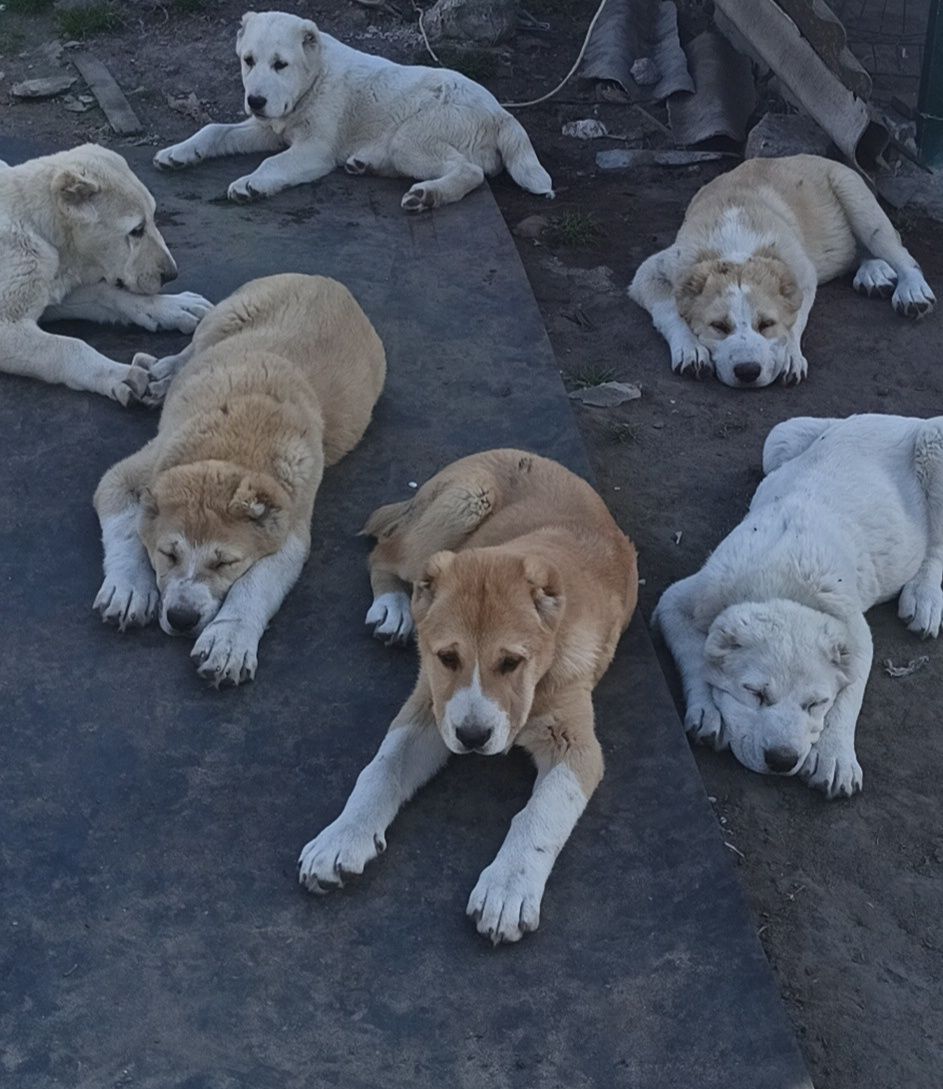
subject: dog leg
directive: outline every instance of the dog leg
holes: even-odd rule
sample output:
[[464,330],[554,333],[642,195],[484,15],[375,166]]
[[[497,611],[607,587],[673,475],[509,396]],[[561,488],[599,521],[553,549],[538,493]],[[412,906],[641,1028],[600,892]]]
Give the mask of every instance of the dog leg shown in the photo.
[[943,428],[938,422],[927,421],[921,428],[914,450],[915,472],[926,497],[928,516],[928,538],[926,554],[916,575],[902,588],[898,606],[899,616],[907,624],[908,629],[925,638],[938,636],[943,622],[943,522]]
[[514,817],[505,840],[493,862],[482,873],[468,900],[467,913],[475,922],[477,930],[496,944],[516,941],[538,927],[543,894],[551,869],[603,775],[602,752],[593,731],[593,711],[590,691],[581,690],[565,701],[560,709],[525,726],[520,743],[531,752],[538,769],[531,797],[524,809]]
[[29,320],[5,324],[0,330],[0,372],[35,378],[53,384],[62,384],[72,389],[97,393],[111,398],[126,406],[144,395],[148,384],[147,372],[139,367],[125,365],[107,358],[82,340],[47,333]]
[[189,292],[174,294],[142,295],[106,284],[96,284],[78,288],[72,292],[60,303],[46,308],[43,314],[43,321],[68,320],[87,320],[101,323],[134,324],[150,331],[176,331],[192,334],[200,321],[212,308],[213,304],[200,295]]
[[841,690],[827,716],[822,733],[796,774],[811,787],[824,793],[829,800],[841,797],[851,797],[863,788],[863,773],[855,753],[855,731],[873,658],[873,646],[869,627],[862,614],[847,622],[849,637],[849,684]]
[[161,150],[155,156],[153,162],[156,167],[163,169],[177,169],[192,165],[204,159],[229,155],[276,151],[284,147],[284,141],[274,133],[270,127],[252,117],[245,121],[234,124],[209,124],[183,142]]
[[[833,191],[840,202],[856,239],[872,256],[889,265],[896,277],[896,284],[892,296],[892,305],[898,313],[908,317],[921,318],[932,310],[936,302],[934,294],[924,278],[919,265],[902,243],[898,233],[863,179],[854,170],[833,163],[829,176]],[[859,286],[860,269],[854,285]]]
[[817,275],[814,265],[806,259],[801,266],[793,269],[797,280],[802,300],[792,326],[786,338],[782,372],[780,376],[784,385],[795,385],[807,377],[808,363],[802,351],[801,343],[816,296],[817,288]]
[[383,641],[388,645],[409,643],[416,632],[411,610],[410,586],[396,575],[378,566],[371,566],[370,576],[374,599],[365,619],[365,625],[372,626],[374,637]]
[[713,370],[710,353],[708,349],[697,340],[678,310],[673,282],[668,269],[671,251],[665,250],[650,257],[640,266],[628,289],[629,296],[639,305],[648,311],[656,329],[667,342],[670,350],[672,368],[675,373],[692,375],[698,377]]
[[312,892],[325,893],[342,886],[346,877],[361,874],[367,864],[385,850],[387,829],[401,808],[417,790],[438,773],[448,760],[449,752],[437,728],[432,710],[430,690],[424,677],[420,676],[416,688],[393,722],[376,755],[362,771],[340,816],[304,847],[299,858],[299,882]]
[[336,165],[335,157],[328,146],[320,143],[307,142],[294,145],[282,152],[267,159],[251,174],[238,179],[230,185],[227,194],[230,200],[242,203],[273,195],[285,189],[302,184],[313,182],[333,171]]
[[195,642],[191,656],[198,664],[198,674],[218,687],[223,683],[237,684],[254,678],[256,672],[258,644],[269,622],[300,575],[309,552],[310,542],[308,537],[291,537],[279,551],[258,561],[232,585],[217,615],[206,627]]
[[794,417],[777,425],[771,430],[764,443],[762,458],[763,474],[768,475],[789,461],[803,453],[834,424],[840,422],[834,418]]
[[139,536],[140,494],[151,478],[155,457],[153,440],[141,450],[113,466],[103,477],[95,493],[94,504],[101,525],[104,556],[104,579],[93,605],[104,621],[116,625],[120,631],[149,624],[155,617],[159,601],[158,589],[149,558]]
[[436,170],[441,170],[441,175],[430,180],[415,183],[402,198],[401,205],[405,211],[420,212],[458,201],[484,182],[484,173],[482,169],[457,152],[453,152]]
[[721,750],[728,748],[723,721],[706,678],[705,646],[706,634],[700,631],[694,621],[694,605],[699,593],[699,577],[694,575],[673,584],[663,594],[652,617],[652,624],[660,630],[674,660],[681,678],[686,706],[684,725],[686,732],[695,740]]

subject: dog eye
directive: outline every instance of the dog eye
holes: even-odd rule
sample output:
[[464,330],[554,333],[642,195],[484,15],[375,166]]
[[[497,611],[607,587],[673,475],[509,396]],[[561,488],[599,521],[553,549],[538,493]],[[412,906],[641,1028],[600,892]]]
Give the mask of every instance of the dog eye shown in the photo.
[[251,55],[246,55],[243,59],[243,61],[247,67],[252,68],[255,63],[255,58]]
[[129,231],[129,235],[134,238],[139,238],[143,237],[145,230],[145,223],[142,223],[135,227]]
[[460,666],[460,659],[456,652],[447,650],[438,652],[437,656],[441,663],[448,669],[452,671],[457,671]]
[[160,549],[159,551],[161,555],[165,557],[171,566],[175,565],[178,561],[178,558],[175,552],[171,550]]
[[523,658],[511,655],[506,655],[499,661],[498,670],[501,674],[509,674],[515,671],[521,663]]
[[744,684],[743,688],[757,699],[758,706],[762,707],[770,705],[771,702],[767,693],[764,689],[760,689]]
[[277,72],[282,70],[288,66],[288,62],[281,60],[277,60],[272,63],[273,70]]
[[222,559],[220,558],[210,563],[208,568],[212,571],[217,571],[234,564],[238,561],[234,559]]
[[716,321],[710,323],[712,329],[724,335],[728,335],[731,331],[731,325],[726,321]]
[[761,333],[771,328],[777,323],[772,319],[764,318],[759,321],[757,327],[757,331]]
[[825,705],[829,701],[826,699],[813,700],[809,701],[802,706],[803,711],[807,712],[807,713]]

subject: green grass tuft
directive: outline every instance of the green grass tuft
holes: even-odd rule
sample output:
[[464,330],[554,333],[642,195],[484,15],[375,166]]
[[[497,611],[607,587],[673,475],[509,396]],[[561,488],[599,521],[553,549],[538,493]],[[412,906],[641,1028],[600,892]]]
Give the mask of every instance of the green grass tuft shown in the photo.
[[82,8],[58,12],[57,21],[60,33],[67,39],[83,39],[95,34],[109,32],[122,26],[122,19],[114,3],[107,2]]
[[587,364],[579,368],[566,373],[567,381],[576,389],[583,389],[598,386],[615,379],[615,371],[611,368],[593,364]]
[[569,246],[585,246],[590,245],[597,240],[600,235],[600,230],[594,215],[576,210],[564,213],[555,220],[552,231],[553,239],[561,244]]

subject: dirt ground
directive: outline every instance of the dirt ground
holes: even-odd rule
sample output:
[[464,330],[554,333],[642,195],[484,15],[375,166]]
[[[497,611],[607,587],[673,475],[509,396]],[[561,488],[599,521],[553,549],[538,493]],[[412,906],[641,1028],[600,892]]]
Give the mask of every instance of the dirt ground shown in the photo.
[[[667,584],[692,572],[742,516],[759,476],[761,444],[772,425],[794,415],[842,415],[865,410],[924,416],[943,412],[943,356],[939,314],[917,325],[896,317],[887,303],[861,299],[844,279],[822,289],[805,341],[811,377],[797,388],[745,392],[673,376],[665,346],[623,290],[642,258],[669,242],[691,195],[720,169],[716,165],[601,175],[594,168],[595,151],[622,143],[567,139],[559,133],[564,121],[597,115],[614,131],[638,131],[641,117],[628,106],[594,102],[592,90],[575,82],[551,103],[520,113],[558,187],[552,206],[498,178],[493,190],[511,228],[533,213],[550,217],[552,230],[539,241],[519,239],[518,246],[568,386],[614,378],[640,384],[644,396],[617,409],[575,408],[603,495],[640,550],[645,617]],[[937,1089],[943,1064],[943,839],[939,804],[943,762],[939,699],[943,651],[909,636],[889,606],[874,610],[875,664],[857,734],[866,791],[852,802],[827,803],[797,782],[761,778],[739,767],[731,757],[698,750],[697,761],[758,921],[758,928],[815,1084],[821,1089]],[[113,5],[122,25],[91,38],[87,45],[108,64],[146,125],[142,142],[162,145],[192,133],[196,121],[236,119],[241,100],[231,42],[243,2],[141,1]],[[120,148],[97,109],[71,113],[58,101],[14,104],[8,89],[17,79],[60,72],[69,56],[48,45],[59,37],[53,14],[30,15],[0,13],[0,130],[60,146],[91,138]],[[519,34],[511,45],[469,71],[503,99],[535,96],[550,87],[570,64],[596,0],[529,0],[528,11],[551,24],[550,32]],[[408,3],[400,0],[403,18],[347,2],[283,3],[282,8],[310,16],[352,45],[401,60],[420,60],[421,48]],[[943,228],[902,215],[897,222],[938,294],[943,284]],[[895,680],[883,668],[925,656],[930,659],[918,672]],[[685,36],[703,24],[705,3],[692,3],[682,24]],[[634,144],[659,140],[656,124]],[[20,0],[6,8],[43,7]]]

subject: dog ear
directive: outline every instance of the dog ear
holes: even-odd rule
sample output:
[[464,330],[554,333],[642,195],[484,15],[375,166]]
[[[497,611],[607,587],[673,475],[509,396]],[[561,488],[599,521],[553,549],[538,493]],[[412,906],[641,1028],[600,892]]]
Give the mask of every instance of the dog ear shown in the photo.
[[524,559],[524,575],[530,587],[532,597],[537,613],[545,625],[551,628],[555,628],[562,615],[564,602],[562,579],[558,570],[552,563],[537,557],[529,556]]
[[707,660],[718,665],[730,653],[745,646],[747,641],[747,630],[745,625],[735,617],[729,616],[722,620],[718,618],[710,627],[705,644],[704,652]]
[[304,20],[302,26],[302,43],[305,48],[316,46],[319,40],[319,33],[317,25],[312,20]]
[[724,271],[722,267],[719,268],[715,259],[704,259],[697,262],[687,270],[686,274],[680,282],[677,289],[678,298],[681,303],[690,302],[699,296],[702,292],[710,275],[716,271]]
[[834,636],[827,644],[826,651],[829,662],[834,666],[839,674],[843,687],[850,683],[851,679],[849,673],[852,655],[850,646],[844,638]]
[[275,528],[279,517],[283,512],[287,498],[275,482],[259,474],[251,474],[242,478],[229,503],[229,510],[232,515],[246,518],[268,529]]
[[237,47],[244,33],[252,19],[256,16],[257,13],[253,11],[247,11],[242,15],[237,33]]
[[152,519],[156,517],[158,513],[158,505],[156,497],[152,489],[148,486],[144,486],[140,491],[138,499],[141,516],[147,519]]
[[421,578],[414,584],[411,607],[414,621],[418,624],[426,614],[435,596],[437,582],[446,574],[451,567],[455,559],[455,553],[450,551],[441,551],[436,553],[427,561]]
[[82,211],[100,191],[101,187],[99,182],[79,170],[72,168],[64,168],[55,175],[53,182],[53,190],[60,206],[70,211]]

